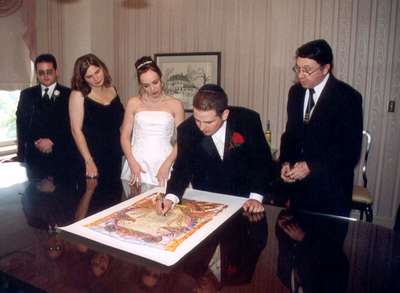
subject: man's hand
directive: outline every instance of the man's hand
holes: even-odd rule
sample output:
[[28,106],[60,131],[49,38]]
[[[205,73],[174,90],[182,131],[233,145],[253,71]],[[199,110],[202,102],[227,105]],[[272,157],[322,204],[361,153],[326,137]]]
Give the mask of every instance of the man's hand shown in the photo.
[[306,162],[304,161],[300,161],[302,162],[297,162],[294,166],[287,174],[287,176],[293,180],[302,180],[310,174],[310,170]]
[[54,144],[50,139],[46,138],[40,138],[34,142],[35,147],[41,152],[47,154],[48,154],[52,152],[52,148]]
[[244,212],[243,215],[248,218],[248,219],[251,223],[255,223],[261,220],[265,217],[265,213],[264,212],[256,213],[252,213]]
[[167,213],[172,207],[173,203],[171,200],[167,199],[164,197],[160,197],[160,198],[156,200],[156,210],[159,215],[164,215],[164,217]]
[[260,213],[264,211],[264,206],[258,201],[254,199],[248,199],[243,205],[243,209],[245,213]]
[[284,182],[288,183],[292,183],[296,180],[292,179],[289,175],[290,170],[291,172],[290,164],[287,162],[286,162],[282,165],[281,172],[281,178]]
[[292,239],[299,242],[303,241],[305,236],[305,233],[297,223],[288,223],[290,224],[284,225],[282,227],[283,229],[288,236]]

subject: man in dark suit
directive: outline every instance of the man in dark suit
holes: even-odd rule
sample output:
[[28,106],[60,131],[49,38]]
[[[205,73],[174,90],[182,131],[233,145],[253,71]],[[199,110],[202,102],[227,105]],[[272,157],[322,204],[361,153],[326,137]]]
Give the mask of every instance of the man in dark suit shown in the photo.
[[354,168],[359,160],[361,148],[363,123],[362,112],[362,96],[355,89],[343,82],[336,79],[331,72],[333,64],[333,55],[329,44],[324,40],[315,40],[301,46],[296,52],[296,64],[293,69],[297,75],[299,81],[290,88],[287,108],[288,118],[285,131],[281,139],[280,155],[281,169],[281,177],[284,182],[293,184],[292,195],[289,201],[292,207],[303,209],[344,215],[348,215],[351,208]]
[[71,148],[72,138],[70,132],[68,113],[68,102],[70,89],[57,83],[58,72],[56,58],[50,54],[44,54],[37,57],[34,64],[37,77],[39,84],[21,91],[20,97],[16,113],[17,119],[18,160],[26,163],[29,171],[28,175],[37,176],[42,176],[46,173],[51,174],[55,172],[55,168],[66,168],[65,164],[69,161],[69,155]]
[[270,150],[263,134],[260,118],[256,112],[248,109],[237,107],[228,107],[227,95],[219,85],[207,84],[200,88],[193,101],[193,116],[184,121],[178,128],[177,142],[178,146],[178,152],[171,176],[167,186],[165,199],[158,201],[157,206],[159,212],[164,214],[181,199],[186,188],[190,182],[193,188],[212,192],[228,194],[238,196],[249,197],[243,207],[245,211],[252,213],[263,211],[262,201],[266,191],[272,170],[272,160]]

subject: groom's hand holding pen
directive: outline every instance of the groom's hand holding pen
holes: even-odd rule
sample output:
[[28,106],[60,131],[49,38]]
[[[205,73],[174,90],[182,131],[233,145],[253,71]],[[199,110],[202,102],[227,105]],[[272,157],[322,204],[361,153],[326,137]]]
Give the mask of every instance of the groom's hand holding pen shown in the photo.
[[157,213],[161,215],[166,216],[167,212],[171,209],[173,202],[170,200],[165,198],[165,194],[160,192],[158,192],[156,198],[156,207]]

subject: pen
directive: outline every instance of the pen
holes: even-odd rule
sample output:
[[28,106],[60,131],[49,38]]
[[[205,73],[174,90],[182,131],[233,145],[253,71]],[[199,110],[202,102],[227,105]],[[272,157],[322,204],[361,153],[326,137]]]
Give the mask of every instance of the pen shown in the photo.
[[[158,200],[161,200],[161,206],[162,212],[164,209],[164,200],[165,194],[160,192],[158,192],[157,195]],[[165,215],[167,214],[163,213],[163,216],[167,216]]]

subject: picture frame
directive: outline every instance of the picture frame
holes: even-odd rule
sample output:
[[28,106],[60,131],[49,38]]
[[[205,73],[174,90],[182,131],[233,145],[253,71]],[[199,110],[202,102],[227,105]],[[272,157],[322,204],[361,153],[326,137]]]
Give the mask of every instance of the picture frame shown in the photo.
[[154,60],[159,67],[163,75],[164,90],[167,95],[170,95],[175,97],[182,101],[186,112],[192,112],[192,101],[195,94],[201,86],[207,83],[212,83],[220,85],[221,57],[221,52],[194,52],[192,53],[158,53],[154,55]]

